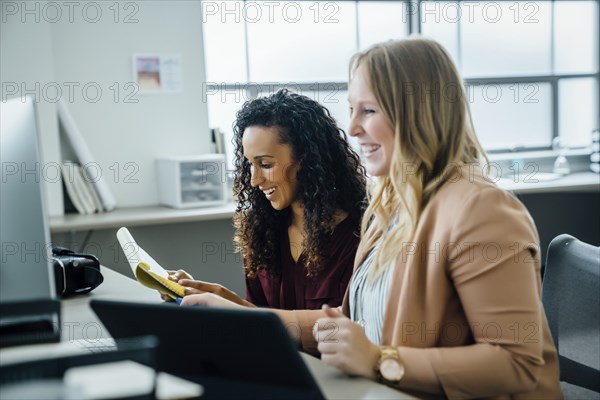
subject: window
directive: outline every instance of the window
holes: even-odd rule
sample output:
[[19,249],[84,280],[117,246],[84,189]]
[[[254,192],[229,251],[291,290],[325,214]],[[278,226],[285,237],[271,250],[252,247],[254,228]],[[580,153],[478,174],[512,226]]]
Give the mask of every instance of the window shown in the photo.
[[264,22],[247,23],[248,60],[249,78],[251,82],[268,82],[307,83],[336,81],[341,82],[346,79],[347,62],[355,51],[356,21],[355,5],[351,2],[332,2],[320,3],[308,1],[303,2],[291,1],[282,3],[280,16],[276,7],[270,22],[264,14]]
[[469,100],[476,131],[484,147],[489,151],[550,149],[553,137],[562,136],[567,146],[573,148],[589,146],[593,129],[598,127],[600,111],[598,90],[599,70],[599,7],[596,1],[562,1],[419,1],[420,12],[418,18],[421,32],[447,46],[462,74],[469,92]]
[[599,127],[599,7],[597,1],[434,1],[203,1],[202,13],[207,80],[203,93],[208,104],[210,125],[224,130],[230,143],[235,113],[245,101],[286,87],[319,101],[331,111],[342,128],[348,127],[347,85],[348,61],[352,54],[377,42],[408,37],[412,32],[436,39],[447,48],[464,78],[477,134],[488,151],[551,149],[552,138],[561,135],[571,147],[588,146],[593,128]]

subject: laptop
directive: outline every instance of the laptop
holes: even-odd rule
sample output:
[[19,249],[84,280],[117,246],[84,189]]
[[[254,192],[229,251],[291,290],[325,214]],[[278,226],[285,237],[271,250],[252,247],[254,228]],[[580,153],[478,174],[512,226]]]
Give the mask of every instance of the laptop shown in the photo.
[[202,307],[181,307],[172,303],[133,303],[91,299],[90,306],[117,342],[129,337],[153,335],[159,338],[158,357],[158,369],[202,384],[205,388],[204,397],[235,397],[319,399],[324,398],[318,386],[299,353],[296,345],[281,321],[275,314],[266,311],[217,309]]

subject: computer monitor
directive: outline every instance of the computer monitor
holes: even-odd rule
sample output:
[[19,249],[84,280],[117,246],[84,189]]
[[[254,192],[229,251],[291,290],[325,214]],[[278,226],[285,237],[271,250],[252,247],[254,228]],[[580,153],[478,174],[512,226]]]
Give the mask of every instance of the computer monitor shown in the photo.
[[51,248],[42,192],[43,169],[40,162],[34,102],[29,98],[16,98],[0,103],[1,116],[0,141],[1,155],[0,208],[0,232],[1,248],[0,275],[0,302],[29,300],[38,298],[45,299],[54,297],[54,279],[51,267]]
[[0,102],[0,162],[1,166],[0,189],[0,331],[1,347],[6,345],[57,340],[59,329],[59,314],[57,302],[52,300],[55,296],[55,288],[51,255],[51,245],[44,204],[42,189],[44,176],[39,154],[35,106],[31,98],[17,98]]

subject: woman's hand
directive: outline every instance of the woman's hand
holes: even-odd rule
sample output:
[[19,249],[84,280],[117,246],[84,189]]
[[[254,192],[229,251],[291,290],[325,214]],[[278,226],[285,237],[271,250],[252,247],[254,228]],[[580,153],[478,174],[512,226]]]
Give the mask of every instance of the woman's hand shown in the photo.
[[200,294],[186,295],[183,299],[180,305],[185,306],[199,305],[214,308],[244,308],[244,307],[212,293],[204,293]]
[[253,304],[245,300],[230,290],[218,284],[189,279],[182,279],[177,282],[181,285],[186,287],[185,293],[187,298],[190,295],[206,293],[211,293],[237,304],[244,306],[254,306]]
[[[192,276],[183,270],[174,271],[167,271],[169,275],[168,279],[178,283],[181,285],[186,287],[185,294],[186,297],[190,295],[206,293],[212,293],[237,304],[248,307],[254,307],[253,304],[245,300],[230,290],[218,284],[206,282],[198,280],[194,280]],[[161,298],[165,301],[174,301],[170,297],[164,294],[161,294]]]
[[313,334],[318,344],[318,349],[321,353],[321,358],[324,363],[335,367],[347,374],[364,376],[371,379],[375,379],[375,367],[378,361],[380,352],[379,347],[368,340],[362,327],[345,316],[337,310],[324,305],[323,310],[327,313],[327,318],[321,318],[314,324]]
[[[183,270],[180,269],[176,271],[170,270],[167,271],[168,275],[168,279],[175,282],[178,282],[179,280],[186,279],[192,280],[193,278],[192,276]],[[160,295],[163,301],[167,301],[171,302],[174,301],[172,298],[165,294],[160,293]]]

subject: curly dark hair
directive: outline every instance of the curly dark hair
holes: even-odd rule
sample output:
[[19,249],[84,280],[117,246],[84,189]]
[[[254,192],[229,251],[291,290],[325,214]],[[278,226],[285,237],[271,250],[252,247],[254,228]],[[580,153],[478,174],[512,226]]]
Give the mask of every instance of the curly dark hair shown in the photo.
[[279,248],[282,244],[281,231],[292,223],[290,206],[283,210],[275,210],[260,190],[251,186],[250,162],[243,155],[242,137],[246,128],[253,126],[278,128],[280,143],[291,145],[293,159],[300,163],[296,178],[298,183],[298,199],[303,206],[305,238],[303,244],[307,273],[310,278],[318,273],[327,257],[329,240],[333,230],[336,211],[342,210],[348,213],[348,217],[360,222],[366,203],[366,173],[358,156],[348,144],[346,135],[326,108],[310,98],[283,89],[270,96],[247,101],[237,114],[234,126],[235,168],[233,190],[238,205],[233,219],[236,230],[234,240],[245,261],[246,277],[253,278],[259,269],[264,269],[275,276],[280,274]]

